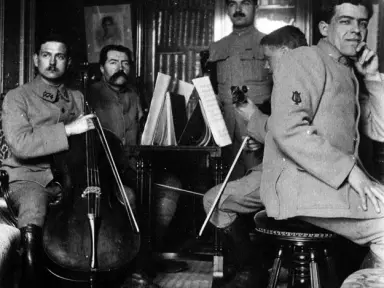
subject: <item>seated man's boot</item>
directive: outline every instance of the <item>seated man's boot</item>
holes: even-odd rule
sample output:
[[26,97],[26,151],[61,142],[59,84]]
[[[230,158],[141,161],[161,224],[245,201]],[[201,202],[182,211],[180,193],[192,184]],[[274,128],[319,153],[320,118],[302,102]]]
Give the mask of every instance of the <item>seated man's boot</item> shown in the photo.
[[241,217],[238,217],[232,224],[223,230],[225,236],[228,242],[232,242],[232,248],[230,251],[234,263],[233,267],[235,271],[235,274],[230,281],[226,283],[225,288],[235,288],[260,287],[261,281],[261,276],[263,275],[262,262],[260,250],[260,247],[254,247],[255,245],[251,242],[249,234],[249,228]]
[[41,262],[42,256],[42,228],[36,225],[32,224],[28,224],[28,225],[20,229],[21,235],[20,249],[21,263],[21,276],[19,286],[19,288],[30,287],[42,287],[42,260]]
[[152,280],[146,273],[137,271],[127,278],[125,280],[123,284],[120,288],[159,288],[161,287],[154,283],[153,282]]

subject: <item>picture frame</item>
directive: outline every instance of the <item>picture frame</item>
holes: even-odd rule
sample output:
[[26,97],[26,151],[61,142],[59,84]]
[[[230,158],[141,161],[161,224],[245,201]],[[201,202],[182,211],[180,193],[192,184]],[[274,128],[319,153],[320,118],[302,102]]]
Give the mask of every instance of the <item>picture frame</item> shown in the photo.
[[133,51],[132,15],[131,13],[132,9],[131,4],[124,4],[120,5],[90,6],[84,7],[85,27],[86,33],[87,53],[88,63],[97,63],[99,60],[99,53],[104,46],[111,44],[126,46]]

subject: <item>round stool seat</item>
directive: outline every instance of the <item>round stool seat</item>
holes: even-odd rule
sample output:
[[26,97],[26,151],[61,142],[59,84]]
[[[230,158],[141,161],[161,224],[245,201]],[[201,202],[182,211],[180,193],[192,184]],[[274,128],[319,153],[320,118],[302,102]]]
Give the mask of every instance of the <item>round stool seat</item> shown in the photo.
[[[265,210],[258,212],[255,216],[255,230],[259,233],[266,235],[271,238],[277,248],[269,280],[268,288],[276,288],[279,282],[280,271],[283,266],[289,270],[288,277],[288,282],[292,285],[289,287],[305,287],[318,288],[322,287],[333,288],[339,287],[335,268],[331,251],[333,245],[333,241],[337,236],[333,233],[298,219],[278,220],[268,217]],[[320,268],[326,268],[323,273],[318,272]]]
[[286,220],[276,220],[273,218],[268,217],[265,210],[264,210],[257,213],[254,218],[256,226],[256,231],[260,233],[274,236],[280,240],[284,240],[317,241],[323,241],[337,237],[335,234],[326,230],[305,222],[301,220],[293,218]]
[[372,268],[368,269],[364,269],[356,271],[345,279],[341,287],[342,288],[383,288],[384,286],[384,269],[376,268]]

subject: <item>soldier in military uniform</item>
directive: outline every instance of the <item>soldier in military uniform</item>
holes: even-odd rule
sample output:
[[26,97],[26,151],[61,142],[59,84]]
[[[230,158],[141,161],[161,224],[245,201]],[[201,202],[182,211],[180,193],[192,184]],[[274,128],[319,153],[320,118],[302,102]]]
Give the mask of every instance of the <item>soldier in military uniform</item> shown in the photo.
[[[264,68],[263,52],[259,44],[261,39],[264,35],[254,27],[254,21],[257,5],[257,0],[226,0],[227,12],[233,24],[233,32],[229,35],[211,45],[209,51],[209,62],[214,64],[216,69],[217,87],[218,96],[223,112],[224,119],[233,143],[230,147],[223,149],[223,158],[226,165],[230,166],[235,156],[241,145],[242,137],[246,135],[246,125],[242,119],[237,117],[234,111],[232,100],[231,88],[232,86],[247,90],[246,95],[249,98],[257,105],[261,105],[270,99],[272,81],[267,69]],[[245,175],[246,171],[252,167],[261,163],[262,157],[262,148],[255,151],[247,151],[243,152],[231,175],[232,180],[237,179]]]
[[372,14],[372,3],[362,0],[360,1],[341,1],[323,3],[318,27],[323,37],[316,46],[296,48],[282,58],[274,74],[275,81],[272,96],[272,114],[268,121],[268,132],[266,136],[262,178],[260,193],[268,215],[277,219],[297,217],[338,234],[358,244],[369,246],[370,250],[363,264],[364,267],[384,267],[384,187],[368,175],[359,159],[360,130],[372,139],[383,138],[384,117],[383,108],[384,75],[378,72],[379,63],[377,54],[368,48],[365,42],[369,20]]
[[[249,271],[255,271],[252,267],[252,263],[261,261],[257,254],[252,252],[256,247],[251,242],[249,235],[249,228],[245,224],[244,215],[252,215],[264,207],[260,198],[260,187],[262,168],[260,164],[250,169],[247,174],[239,179],[232,181],[228,183],[210,220],[217,227],[223,229],[224,233],[234,245],[233,251],[237,261],[235,262],[238,271],[237,276],[227,287],[249,287],[256,286],[249,275],[247,281],[242,281]],[[297,28],[293,26],[285,26],[265,36],[261,39],[260,44],[264,52],[265,66],[272,73],[279,61],[280,57],[292,49],[302,46],[307,46],[307,42],[303,33]],[[246,103],[233,105],[237,116],[242,118],[247,125],[247,132],[252,138],[247,144],[247,148],[251,151],[258,149],[264,140],[267,129],[267,124],[268,115],[261,112],[251,99],[247,99]],[[204,196],[203,202],[205,210],[208,212],[222,185],[218,185],[209,190]]]
[[33,81],[8,92],[3,103],[2,123],[6,141],[10,149],[10,157],[4,160],[2,168],[9,173],[10,191],[9,196],[12,208],[17,212],[18,226],[21,232],[22,272],[20,287],[41,287],[38,281],[40,264],[39,259],[42,240],[41,235],[49,199],[54,198],[60,192],[60,188],[53,183],[53,174],[50,166],[51,162],[49,156],[55,153],[68,150],[68,136],[80,134],[94,128],[90,115],[83,116],[84,97],[79,91],[68,89],[63,83],[65,74],[70,63],[69,48],[64,38],[58,35],[51,34],[40,40],[36,48],[33,60],[39,74]]

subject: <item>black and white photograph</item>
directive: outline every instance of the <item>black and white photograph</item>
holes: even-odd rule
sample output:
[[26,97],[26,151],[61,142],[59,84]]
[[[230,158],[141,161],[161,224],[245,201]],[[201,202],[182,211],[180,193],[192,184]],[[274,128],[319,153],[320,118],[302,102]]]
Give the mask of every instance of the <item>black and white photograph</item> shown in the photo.
[[349,288],[384,288],[384,0],[0,0],[0,288]]

